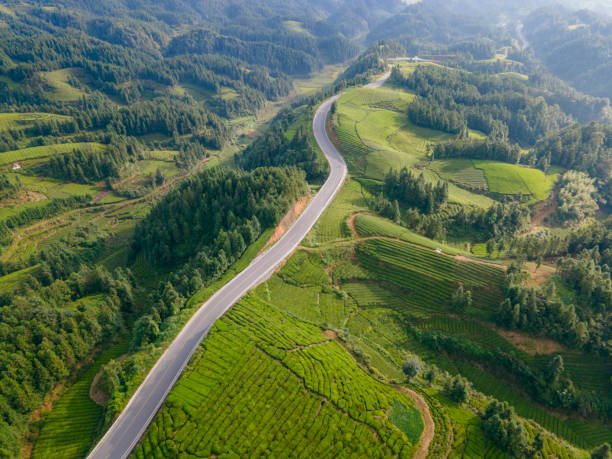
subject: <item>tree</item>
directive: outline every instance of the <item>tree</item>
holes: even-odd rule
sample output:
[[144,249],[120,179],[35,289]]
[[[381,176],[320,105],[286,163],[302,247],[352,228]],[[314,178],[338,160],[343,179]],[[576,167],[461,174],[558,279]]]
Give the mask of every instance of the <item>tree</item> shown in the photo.
[[151,315],[146,315],[138,319],[134,325],[134,334],[131,345],[132,350],[153,342],[159,334],[159,328],[158,324]]
[[402,368],[403,371],[409,381],[420,373],[422,369],[422,362],[416,357],[410,357],[403,363]]
[[465,291],[463,285],[460,285],[454,293],[452,297],[451,304],[453,311],[458,312],[463,312],[472,305],[472,294],[470,290]]
[[595,449],[591,452],[591,459],[609,459],[612,457],[610,445],[608,443],[604,443],[599,447]]
[[564,371],[564,364],[563,359],[561,355],[557,355],[548,363],[546,371],[546,376],[548,383],[555,384],[558,380],[560,376]]
[[157,168],[154,181],[156,186],[160,186],[164,184],[165,180],[165,178],[160,168]]
[[487,407],[482,418],[482,423],[484,434],[503,450],[509,452],[517,457],[521,457],[527,450],[528,446],[526,433],[520,421],[516,416],[512,407],[506,402],[500,402],[494,399]]
[[396,198],[393,203],[393,209],[394,217],[393,219],[396,224],[400,224],[401,222],[401,214],[398,201]]
[[593,179],[583,172],[571,171],[567,171],[561,178],[559,182],[560,189],[558,194],[559,198],[559,206],[558,210],[559,218],[567,224],[577,222],[581,222],[586,218],[593,215],[598,209],[598,205],[594,197],[597,190],[594,185],[595,179]]
[[459,375],[456,375],[448,384],[447,382],[446,391],[450,398],[460,405],[465,403],[469,400],[470,392],[469,382],[466,379]]
[[535,436],[530,448],[530,457],[534,457],[537,455],[542,453],[544,449],[544,441],[540,432],[538,432]]
[[495,241],[493,239],[489,239],[486,244],[486,251],[489,257],[492,257],[494,253],[496,245]]

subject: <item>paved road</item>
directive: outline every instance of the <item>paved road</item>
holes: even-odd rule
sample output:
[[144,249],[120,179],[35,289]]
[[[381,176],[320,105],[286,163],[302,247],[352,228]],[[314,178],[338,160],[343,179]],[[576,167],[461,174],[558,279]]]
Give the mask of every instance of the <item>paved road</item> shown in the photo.
[[274,246],[252,261],[250,265],[211,297],[192,317],[157,362],[117,419],[89,456],[90,459],[125,458],[136,445],[197,348],[214,323],[219,318],[247,292],[270,276],[283,260],[290,255],[312,227],[326,207],[330,204],[346,178],[347,170],[344,160],[328,138],[325,127],[327,115],[332,104],[339,97],[337,96],[325,102],[318,110],[313,121],[315,138],[330,164],[330,174],[323,186],[294,224]]
[[372,89],[381,87],[390,77],[391,75],[391,71],[390,71],[386,73],[381,77],[375,81],[365,86],[365,88],[367,88]]

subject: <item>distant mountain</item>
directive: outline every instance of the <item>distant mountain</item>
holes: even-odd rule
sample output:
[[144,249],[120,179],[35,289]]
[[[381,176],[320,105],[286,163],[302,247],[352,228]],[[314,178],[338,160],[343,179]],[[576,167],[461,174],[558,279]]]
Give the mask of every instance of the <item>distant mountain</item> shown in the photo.
[[560,8],[545,8],[531,13],[524,21],[524,32],[535,52],[536,57],[542,61],[552,73],[569,83],[577,89],[589,94],[604,97],[612,98],[612,81],[610,77],[612,70],[612,18],[587,10],[572,11]]

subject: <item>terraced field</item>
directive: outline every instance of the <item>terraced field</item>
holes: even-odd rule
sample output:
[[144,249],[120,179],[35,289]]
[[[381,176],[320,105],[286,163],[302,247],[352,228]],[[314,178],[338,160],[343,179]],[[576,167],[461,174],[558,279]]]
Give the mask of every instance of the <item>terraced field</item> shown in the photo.
[[483,171],[475,168],[471,160],[459,159],[451,160],[435,161],[431,163],[429,167],[434,171],[442,178],[453,182],[463,187],[474,190],[487,191],[489,187]]
[[91,447],[103,413],[103,408],[90,399],[89,390],[95,376],[100,370],[103,365],[127,352],[129,340],[125,340],[111,347],[98,357],[78,379],[54,404],[53,409],[44,422],[40,433],[35,442],[31,455],[33,459],[42,458],[59,457],[63,459],[80,458],[84,457]]
[[[372,457],[410,457],[414,449],[414,438],[419,438],[422,425],[411,410],[413,404],[407,396],[371,378],[339,344],[322,335],[319,328],[296,319],[252,297],[247,297],[217,323],[187,371],[173,390],[133,456],[139,458],[176,456],[193,457],[233,455],[290,457],[352,455]],[[399,429],[385,414],[399,401],[410,414]]]
[[[448,444],[452,442],[451,458],[508,457],[485,438],[478,413],[489,402],[482,392],[512,402],[522,416],[535,420],[554,433],[588,448],[608,438],[608,430],[572,420],[564,421],[533,404],[511,389],[507,382],[471,363],[459,361],[427,347],[417,338],[418,333],[433,332],[469,338],[480,345],[518,355],[535,368],[545,363],[519,350],[488,323],[498,311],[504,278],[502,267],[465,260],[461,246],[443,245],[375,216],[360,213],[353,221],[356,236],[347,222],[352,214],[368,210],[368,201],[380,188],[380,180],[390,167],[424,165],[427,142],[450,138],[444,134],[412,127],[401,113],[412,96],[387,87],[379,90],[349,89],[338,102],[335,133],[355,179],[348,182],[294,255],[275,276],[259,286],[216,324],[134,453],[135,457],[199,456],[309,456],[410,457],[423,426],[410,398],[382,382],[405,383],[401,365],[408,356],[418,355],[428,366],[432,364],[453,374],[465,373],[477,390],[467,405],[459,406],[444,395],[444,375],[438,372],[431,382],[422,375],[414,379],[415,389],[425,398],[437,426],[428,457],[446,457]],[[447,174],[459,186],[493,192],[489,179],[495,183],[495,163],[483,162],[478,168],[470,161],[425,169],[427,180],[437,180]],[[487,197],[452,185],[449,212],[463,204],[486,208],[494,202]],[[589,457],[545,432],[545,457]],[[473,292],[474,304],[462,315],[450,310],[450,298],[460,283]],[[522,170],[515,173],[529,194],[537,195],[534,177],[523,177]],[[523,420],[530,442],[540,428]],[[569,358],[568,372],[580,371],[580,366]]]
[[443,133],[413,126],[401,112],[414,96],[402,91],[355,88],[346,92],[338,103],[337,123],[334,128],[343,153],[349,165],[349,170],[354,174],[373,178],[382,179],[390,167],[410,167],[425,157],[427,141],[445,140],[451,137]]
[[375,215],[367,214],[359,214],[354,218],[355,227],[359,235],[364,237],[373,236],[382,236],[400,239],[403,241],[419,245],[435,250],[440,248],[445,253],[454,255],[466,252],[453,246],[437,241],[428,238],[406,228],[384,219]]
[[534,203],[548,198],[558,177],[558,173],[554,171],[548,175],[539,170],[506,163],[490,161],[463,159],[450,159],[432,162],[429,167],[433,171],[440,177],[469,190],[488,191],[493,193],[515,195],[522,194],[530,197],[530,203]]
[[509,385],[497,379],[490,374],[468,363],[462,362],[456,362],[457,371],[469,379],[477,390],[503,401],[507,401],[512,404],[519,415],[533,420],[546,429],[562,438],[580,447],[591,449],[603,443],[612,441],[612,432],[608,429],[596,425],[592,425],[576,419],[563,420],[561,417],[555,416],[527,401],[510,388]]
[[348,218],[354,213],[368,208],[366,199],[369,198],[369,194],[357,181],[351,180],[343,186],[333,202],[324,212],[307,238],[308,243],[327,243],[350,238],[351,234],[348,224]]
[[504,277],[504,271],[494,266],[461,261],[449,256],[395,241],[379,239],[373,239],[361,244],[357,250],[357,257],[363,267],[378,278],[394,284],[408,291],[407,300],[433,311],[447,309],[448,302],[456,285],[460,283],[473,292],[474,300],[474,307],[483,313],[495,311],[501,300],[501,288]]
[[[390,168],[415,167],[427,159],[427,144],[450,140],[452,136],[445,133],[413,125],[408,119],[404,112],[413,95],[405,91],[384,86],[378,89],[356,88],[348,90],[337,103],[337,112],[334,130],[340,149],[348,164],[350,173],[356,177],[382,180]],[[491,199],[451,184],[449,191],[449,201],[461,204],[487,208],[494,204]],[[472,176],[459,177],[465,181],[471,180],[476,189],[483,186],[483,173],[472,167]],[[481,138],[483,134],[474,131],[469,134],[474,138]]]

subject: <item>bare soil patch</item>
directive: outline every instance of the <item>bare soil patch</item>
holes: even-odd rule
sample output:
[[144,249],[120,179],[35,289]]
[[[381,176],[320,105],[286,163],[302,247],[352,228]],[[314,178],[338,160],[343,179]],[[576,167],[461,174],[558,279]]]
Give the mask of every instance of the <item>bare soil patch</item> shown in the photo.
[[544,201],[537,203],[534,207],[534,213],[531,224],[535,227],[544,225],[546,219],[552,215],[555,211],[557,207],[556,199],[554,197],[550,197],[550,198]]
[[323,330],[323,335],[327,338],[331,340],[336,340],[338,337],[336,333],[332,330],[325,330],[324,332]]
[[90,399],[100,406],[105,407],[107,404],[110,397],[99,385],[99,381],[103,371],[99,371],[95,376],[90,387],[89,394]]
[[293,206],[283,218],[276,228],[273,234],[259,253],[263,252],[281,238],[305,209],[310,199],[310,195],[306,195],[297,200]]
[[26,203],[33,202],[39,202],[48,198],[45,195],[41,193],[29,190],[21,190],[8,197],[0,200],[0,207],[14,207],[22,205]]
[[538,354],[547,355],[562,352],[567,352],[567,349],[561,344],[549,338],[543,337],[534,337],[518,331],[512,331],[494,326],[492,326],[493,330],[507,340],[516,347],[521,350],[532,356]]
[[535,264],[537,263],[529,262],[525,264],[526,271],[531,275],[527,281],[527,286],[539,286],[547,282],[549,279],[556,271],[554,267],[546,265],[542,265],[536,269],[537,265]]

